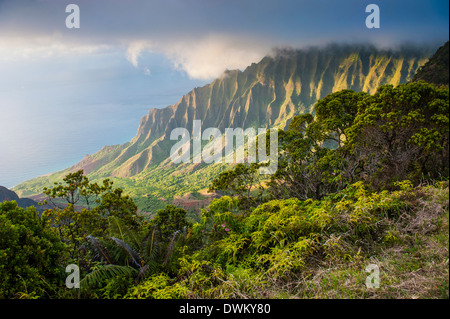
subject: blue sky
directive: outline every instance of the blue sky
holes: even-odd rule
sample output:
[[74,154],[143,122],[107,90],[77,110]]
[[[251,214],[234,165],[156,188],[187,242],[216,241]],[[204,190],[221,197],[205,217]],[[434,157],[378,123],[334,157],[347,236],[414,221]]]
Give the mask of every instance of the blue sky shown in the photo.
[[[138,0],[0,0],[0,185],[11,187],[25,180],[63,169],[78,162],[87,154],[92,154],[105,145],[126,143],[135,135],[140,119],[152,107],[160,108],[174,103],[193,88],[208,83],[227,69],[242,69],[272,52],[275,47],[290,47],[299,48],[336,42],[353,43],[369,42],[382,47],[391,47],[404,43],[442,43],[448,40],[448,1],[382,1],[268,0],[173,0],[160,1]],[[373,2],[380,7],[381,29],[367,29],[365,25],[365,6]],[[80,29],[66,29],[66,5],[76,3],[80,9]]]

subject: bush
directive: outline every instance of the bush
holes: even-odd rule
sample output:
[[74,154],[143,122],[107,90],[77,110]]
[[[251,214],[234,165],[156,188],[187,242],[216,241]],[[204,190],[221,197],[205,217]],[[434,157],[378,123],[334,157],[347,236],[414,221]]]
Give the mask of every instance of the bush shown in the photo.
[[152,276],[141,283],[131,288],[125,296],[126,299],[172,299],[185,298],[187,293],[187,289],[179,284],[172,284],[172,280],[165,274],[158,274]]
[[16,201],[7,201],[0,204],[0,298],[50,298],[58,296],[57,289],[64,285],[65,271],[60,265],[65,255],[66,245],[60,240],[54,229],[50,227],[46,221],[37,214],[35,207],[25,209],[18,207]]

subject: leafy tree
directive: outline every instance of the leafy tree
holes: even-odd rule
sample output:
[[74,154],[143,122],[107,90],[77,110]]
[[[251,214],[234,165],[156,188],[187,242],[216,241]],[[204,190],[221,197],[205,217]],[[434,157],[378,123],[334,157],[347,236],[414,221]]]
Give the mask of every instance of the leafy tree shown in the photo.
[[316,103],[314,108],[316,112],[316,116],[315,121],[316,125],[320,127],[318,131],[322,132],[320,140],[324,141],[331,140],[335,142],[336,147],[340,148],[347,139],[347,129],[352,126],[358,111],[358,105],[369,95],[364,92],[357,93],[351,90],[342,90],[328,95]]
[[448,177],[449,171],[448,161],[449,143],[449,93],[448,88],[440,87],[420,81],[397,86],[387,85],[381,86],[375,94],[367,98],[361,104],[353,126],[347,130],[354,160],[359,162],[359,177],[371,183],[377,188],[390,187],[393,181],[408,179],[416,183],[422,178],[435,178]]
[[379,189],[392,187],[394,181],[409,179],[416,183],[425,178],[437,178],[448,177],[449,132],[448,123],[448,88],[436,86],[422,82],[416,82],[397,86],[386,85],[379,88],[377,93],[373,95],[345,90],[333,93],[318,101],[315,107],[316,117],[306,114],[294,117],[287,130],[279,133],[280,152],[277,172],[271,176],[269,185],[273,198],[319,199],[328,194],[336,192],[355,182],[362,180]]
[[186,219],[187,212],[183,209],[172,205],[166,205],[165,209],[158,210],[156,216],[151,220],[150,225],[158,227],[160,233],[162,237],[166,238],[171,237],[174,233],[182,231],[185,227],[190,227],[191,225]]
[[[79,204],[85,206],[90,209],[92,204],[98,204],[100,200],[99,198],[102,193],[112,190],[112,182],[108,179],[104,179],[102,187],[96,183],[91,183],[88,178],[84,174],[83,170],[79,170],[75,172],[67,174],[63,179],[63,183],[59,182],[55,182],[55,186],[50,188],[44,187],[43,192],[48,196],[47,201],[49,201],[56,207],[62,206],[61,201],[64,203],[75,205]],[[55,201],[55,199],[59,199],[59,201]]]
[[137,207],[131,198],[123,193],[122,188],[113,188],[111,180],[104,180],[102,184],[93,183],[80,171],[68,174],[61,183],[55,183],[55,187],[43,190],[49,196],[48,201],[54,204],[55,208],[46,210],[43,216],[49,220],[54,227],[55,231],[70,248],[72,259],[76,259],[86,272],[80,283],[82,290],[83,297],[98,298],[106,296],[115,298],[126,293],[127,287],[141,280],[147,275],[160,271],[176,272],[178,255],[182,252],[181,245],[184,241],[191,225],[186,220],[186,211],[169,204],[165,209],[159,210],[153,220],[146,222],[137,215]]
[[343,189],[351,179],[351,175],[354,168],[348,162],[349,151],[346,145],[347,137],[347,131],[353,124],[360,103],[367,97],[367,93],[359,93],[349,90],[343,90],[329,95],[317,102],[315,106],[316,116],[305,114],[294,117],[290,123],[287,131],[280,131],[279,136],[280,150],[278,164],[278,169],[275,174],[271,176],[269,186],[274,199],[295,197],[304,200],[310,198],[319,199],[328,194]]
[[266,164],[256,163],[246,164],[238,163],[230,170],[220,173],[212,182],[209,188],[209,191],[219,191],[228,196],[236,196],[238,200],[238,205],[243,211],[248,210],[252,207],[255,207],[262,202],[263,192],[263,188],[260,182],[261,181],[258,170],[261,166]]
[[50,298],[58,296],[58,289],[64,284],[65,270],[60,266],[65,256],[66,245],[60,239],[57,234],[47,222],[37,214],[35,207],[25,209],[18,207],[16,201],[6,201],[0,204],[0,298]]
[[[75,258],[89,235],[93,236],[102,237],[107,236],[110,226],[115,219],[121,219],[123,227],[130,228],[138,228],[141,219],[137,214],[137,207],[128,195],[123,195],[123,190],[119,188],[112,188],[113,182],[108,179],[103,180],[102,185],[90,182],[88,177],[84,176],[83,171],[81,170],[69,174],[63,178],[63,183],[55,183],[54,188],[45,188],[44,192],[48,197],[47,202],[52,202],[55,208],[46,210],[43,215],[52,219],[54,225],[58,230],[60,237],[72,247],[72,257]],[[60,203],[66,202],[66,207]]]
[[128,226],[126,227],[138,228],[142,219],[137,216],[137,209],[138,209],[136,205],[129,195],[123,195],[123,190],[120,188],[115,188],[103,194],[99,203],[100,204],[91,210],[106,218],[111,219],[112,217],[121,219]]
[[309,114],[295,117],[290,124],[287,131],[283,131],[278,134],[280,151],[278,157],[278,166],[276,172],[270,176],[270,181],[268,182],[269,190],[273,198],[286,198],[295,197],[305,199],[316,195],[320,186],[320,180],[318,180],[316,175],[311,174],[310,166],[321,156],[321,147],[314,139],[318,136],[311,137],[310,134],[313,135],[318,131],[312,130],[310,127],[313,120],[312,116]]

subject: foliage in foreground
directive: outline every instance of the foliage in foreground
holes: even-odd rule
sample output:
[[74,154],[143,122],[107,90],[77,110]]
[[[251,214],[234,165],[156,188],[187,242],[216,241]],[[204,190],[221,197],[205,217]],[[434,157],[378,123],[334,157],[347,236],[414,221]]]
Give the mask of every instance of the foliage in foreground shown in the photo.
[[[284,297],[319,298],[411,297],[439,298],[448,295],[448,184],[413,188],[409,182],[401,183],[397,191],[368,192],[362,184],[358,183],[337,194],[318,200],[299,201],[295,199],[275,200],[261,205],[246,216],[231,214],[232,200],[228,198],[217,199],[212,205],[214,211],[204,212],[203,223],[194,226],[197,232],[207,234],[210,243],[186,259],[180,275],[189,290],[188,296],[203,297],[259,298],[263,297],[274,298]],[[381,270],[381,290],[367,289],[365,282],[367,275],[364,270],[367,264],[377,263]],[[414,276],[421,287],[415,287],[414,295],[401,288],[403,281],[411,280],[408,275]]]
[[[226,194],[201,211],[198,222],[192,224],[183,209],[168,204],[149,221],[139,217],[133,200],[108,179],[99,184],[91,182],[81,171],[72,173],[44,192],[54,206],[39,217],[33,209],[23,210],[11,201],[0,205],[0,296],[6,298],[334,298],[448,298],[448,174],[449,131],[448,126],[448,88],[418,82],[397,86],[383,86],[373,95],[346,90],[333,93],[316,104],[316,118],[309,114],[295,117],[286,131],[280,131],[278,169],[263,186],[255,176],[258,166],[238,164],[231,170],[218,175],[210,187]],[[80,289],[65,288],[63,270],[70,263],[81,267]],[[365,266],[376,264],[380,270],[380,288],[367,289]]]
[[[193,225],[186,224],[182,210],[171,206],[159,213],[171,226],[161,229],[158,223],[147,224],[137,232],[123,226],[123,240],[115,237],[90,239],[92,245],[86,248],[92,258],[88,267],[82,269],[81,289],[67,289],[64,284],[65,274],[62,267],[72,262],[55,228],[43,223],[44,219],[9,202],[2,204],[1,257],[15,252],[15,258],[3,263],[3,271],[1,290],[3,298],[189,298],[448,298],[448,181],[434,185],[413,187],[409,181],[397,184],[397,191],[369,192],[363,183],[357,183],[340,192],[318,200],[301,201],[297,199],[272,200],[259,206],[249,214],[236,213],[237,200],[226,196],[215,200],[208,208],[203,210],[201,221]],[[367,289],[365,266],[375,263],[380,269],[380,288]],[[30,244],[6,245],[13,237],[15,241],[25,241]],[[23,214],[29,221],[25,223],[16,219],[18,214]],[[19,245],[30,247],[25,252]],[[17,267],[24,264],[27,259],[27,268]],[[18,232],[15,236],[10,235],[12,230]],[[19,277],[11,279],[16,272]],[[174,235],[164,237],[164,233]]]
[[19,207],[15,201],[7,201],[0,204],[0,298],[20,298],[53,297],[57,296],[60,285],[63,283],[64,271],[62,264],[66,255],[67,246],[63,243],[45,219],[39,217],[34,206],[26,209]]

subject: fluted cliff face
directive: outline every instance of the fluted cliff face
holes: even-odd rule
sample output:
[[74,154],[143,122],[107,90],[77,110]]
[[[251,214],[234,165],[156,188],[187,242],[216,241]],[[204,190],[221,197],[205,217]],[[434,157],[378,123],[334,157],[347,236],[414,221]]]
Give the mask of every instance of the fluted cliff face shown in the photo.
[[407,48],[394,51],[383,51],[370,46],[342,45],[335,45],[327,47],[304,50],[281,50],[272,56],[265,57],[258,63],[254,63],[243,71],[236,70],[228,71],[207,85],[194,89],[182,97],[176,104],[160,109],[150,109],[148,114],[142,118],[136,136],[126,144],[105,147],[95,154],[86,156],[81,162],[59,174],[82,168],[87,173],[97,177],[130,177],[152,169],[158,164],[167,161],[172,145],[177,141],[170,141],[170,132],[177,127],[187,128],[192,133],[193,120],[201,120],[202,128],[216,127],[223,133],[225,128],[247,127],[264,128],[277,126],[283,128],[294,115],[313,111],[314,102],[328,94],[344,89],[374,93],[377,87],[383,84],[391,84],[396,85],[410,80],[418,68],[426,62],[433,52],[429,49],[417,49]]
[[174,142],[169,140],[170,132],[178,126],[192,130],[193,120],[202,120],[202,128],[217,127],[222,133],[226,127],[285,127],[289,119],[298,114],[313,111],[313,106],[316,101],[330,93],[344,89],[374,93],[377,87],[386,83],[395,85],[405,82],[411,78],[415,72],[427,59],[427,52],[420,52],[409,49],[402,51],[382,51],[366,46],[332,46],[325,49],[313,49],[298,51],[290,50],[280,51],[273,57],[266,57],[257,64],[253,64],[242,72],[237,70],[227,71],[219,78],[207,85],[194,89],[181,98],[177,103],[162,109],[151,109],[148,114],[141,119],[137,134],[131,142],[122,146],[120,153],[106,161],[104,157],[112,154],[94,154],[92,160],[96,159],[97,165],[85,166],[88,172],[97,171],[103,175],[126,177],[135,175],[163,160],[169,156],[170,147]]

